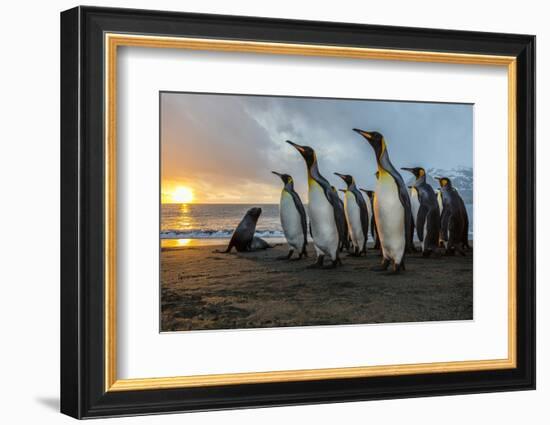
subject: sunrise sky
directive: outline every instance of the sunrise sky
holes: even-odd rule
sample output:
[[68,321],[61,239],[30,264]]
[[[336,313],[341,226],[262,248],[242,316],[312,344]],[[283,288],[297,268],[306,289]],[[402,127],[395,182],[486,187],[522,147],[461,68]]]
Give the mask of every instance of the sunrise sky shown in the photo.
[[163,203],[278,203],[282,183],[271,171],[287,173],[294,177],[296,188],[306,203],[307,181],[305,163],[297,151],[284,141],[288,139],[300,144],[311,146],[316,150],[321,173],[338,188],[344,187],[343,181],[332,173],[337,172],[353,175],[361,188],[373,188],[376,163],[373,150],[365,140],[352,131],[353,127],[379,131],[385,136],[390,157],[395,167],[414,167],[450,169],[459,166],[471,167],[473,162],[473,105],[302,98],[174,93],[161,93],[161,191]]

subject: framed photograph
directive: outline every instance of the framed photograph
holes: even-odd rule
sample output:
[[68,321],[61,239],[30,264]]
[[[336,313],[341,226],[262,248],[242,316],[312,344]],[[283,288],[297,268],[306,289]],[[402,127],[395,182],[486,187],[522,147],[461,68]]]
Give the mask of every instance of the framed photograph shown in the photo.
[[535,389],[535,36],[87,7],[78,7],[61,13],[61,189],[62,193],[61,360],[61,412],[80,418]]

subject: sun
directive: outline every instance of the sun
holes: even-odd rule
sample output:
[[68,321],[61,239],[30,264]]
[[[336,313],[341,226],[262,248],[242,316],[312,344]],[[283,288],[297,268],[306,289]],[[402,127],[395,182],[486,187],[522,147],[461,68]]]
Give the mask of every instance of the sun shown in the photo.
[[193,202],[194,198],[194,194],[192,189],[188,187],[184,186],[177,186],[171,194],[171,198],[174,203],[182,203],[184,204]]

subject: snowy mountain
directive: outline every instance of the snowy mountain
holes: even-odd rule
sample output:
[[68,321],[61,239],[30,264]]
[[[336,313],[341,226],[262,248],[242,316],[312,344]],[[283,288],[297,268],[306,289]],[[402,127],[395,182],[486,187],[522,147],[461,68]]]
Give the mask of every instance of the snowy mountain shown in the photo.
[[[427,175],[427,181],[435,190],[440,187],[438,181],[434,179],[434,176],[441,177],[445,177],[449,178],[453,185],[459,192],[466,204],[473,203],[473,169],[470,167],[456,167],[450,170],[447,170],[435,168],[426,169]],[[414,183],[415,178],[409,173],[403,170],[402,174],[408,187]]]

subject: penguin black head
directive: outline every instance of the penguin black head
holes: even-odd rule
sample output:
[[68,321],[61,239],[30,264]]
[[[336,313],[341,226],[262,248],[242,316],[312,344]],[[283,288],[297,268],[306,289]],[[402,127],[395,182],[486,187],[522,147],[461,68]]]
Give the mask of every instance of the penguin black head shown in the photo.
[[426,175],[425,170],[421,167],[417,167],[411,168],[403,167],[400,169],[411,172],[415,176],[418,180],[418,178]]
[[253,207],[247,211],[246,215],[250,216],[256,220],[257,221],[262,212],[262,209],[259,207]]
[[315,152],[311,147],[307,146],[302,146],[295,143],[289,140],[285,141],[293,146],[302,156],[306,162],[307,166],[310,167],[316,162],[316,156]]
[[348,188],[354,183],[354,180],[352,176],[350,175],[345,175],[335,172],[334,174],[338,176],[343,179],[346,184],[347,184]]
[[356,128],[352,130],[363,136],[367,140],[374,150],[378,159],[380,159],[385,151],[386,147],[383,135],[376,131],[366,131]]
[[439,181],[441,188],[448,187],[452,187],[452,184],[449,178],[445,177],[435,177],[435,179],[437,179]]
[[284,184],[286,185],[290,183],[293,183],[293,179],[290,175],[286,174],[282,174],[275,171],[272,171],[272,173],[280,177]]

